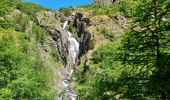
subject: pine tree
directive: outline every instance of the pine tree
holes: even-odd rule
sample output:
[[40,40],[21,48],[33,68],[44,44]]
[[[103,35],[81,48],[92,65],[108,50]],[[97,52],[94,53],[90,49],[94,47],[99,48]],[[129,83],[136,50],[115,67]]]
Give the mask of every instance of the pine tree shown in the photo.
[[[137,79],[142,82],[143,86],[145,84],[146,91],[142,91],[144,92],[148,92],[146,94],[153,97],[157,98],[161,97],[162,100],[166,100],[168,99],[168,95],[170,95],[170,89],[168,84],[170,84],[170,1],[168,0],[140,0],[142,1],[138,1],[138,4],[134,12],[134,22],[137,24],[132,27],[131,31],[126,33],[125,37],[123,40],[123,48],[124,54],[123,58],[122,58],[125,65],[126,66],[130,65],[132,69],[132,73],[136,73],[134,79],[138,78]],[[136,30],[136,27],[138,27],[138,30]]]

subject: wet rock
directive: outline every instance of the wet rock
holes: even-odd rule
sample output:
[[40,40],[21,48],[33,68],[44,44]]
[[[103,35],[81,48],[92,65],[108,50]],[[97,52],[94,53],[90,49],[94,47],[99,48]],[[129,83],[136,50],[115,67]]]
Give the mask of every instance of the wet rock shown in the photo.
[[80,44],[80,52],[81,50],[80,54],[83,55],[81,54],[85,54],[89,51],[90,47],[90,44],[91,36],[90,32],[86,31],[85,31],[83,35],[83,38]]
[[91,26],[91,20],[88,18],[83,18],[82,22],[83,20],[84,24],[85,22],[87,26]]
[[78,38],[81,38],[85,31],[85,27],[84,23],[79,23],[78,28],[78,33],[77,31]]
[[83,17],[83,14],[81,13],[76,13],[76,16],[75,16],[80,22]]
[[91,20],[88,18],[83,18],[83,15],[81,13],[77,13],[74,20],[73,27],[75,27],[77,30],[77,35],[79,39],[78,39],[80,43],[80,53],[79,57],[84,54],[85,54],[89,51],[91,43],[90,45],[90,43],[93,38],[91,35],[91,33],[85,28],[91,25]]

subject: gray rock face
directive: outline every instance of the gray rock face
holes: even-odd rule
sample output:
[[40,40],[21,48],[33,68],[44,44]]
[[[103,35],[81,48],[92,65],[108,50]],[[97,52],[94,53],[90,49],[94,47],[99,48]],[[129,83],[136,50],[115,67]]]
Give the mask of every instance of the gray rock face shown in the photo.
[[79,39],[80,45],[80,56],[87,53],[89,51],[90,47],[90,41],[93,39],[90,32],[88,31],[87,31],[86,27],[90,25],[91,22],[90,19],[86,18],[83,18],[82,14],[78,13],[79,14],[76,14],[73,24],[73,25],[77,30],[77,32],[78,30],[77,35]]
[[45,12],[41,12],[37,14],[37,18],[39,25],[43,27],[48,31],[49,31],[51,37],[53,41],[53,43],[56,47],[60,53],[61,58],[65,61],[66,65],[68,62],[68,58],[69,52],[68,48],[69,44],[67,38],[67,36],[65,36],[67,32],[67,30],[64,30],[62,27],[63,23],[62,20],[67,20],[71,21],[72,24],[73,22],[73,28],[74,26],[77,30],[77,35],[76,37],[78,41],[80,44],[79,48],[80,50],[80,55],[87,53],[89,49],[90,41],[92,38],[91,34],[86,29],[86,27],[90,25],[90,20],[87,18],[83,18],[83,14],[79,13],[78,12],[75,16],[71,16],[67,18],[65,18],[60,12],[56,12],[46,11]]
[[64,17],[61,13],[57,12],[56,13],[48,11],[44,12],[41,12],[37,14],[37,18],[39,25],[43,27],[49,32],[51,37],[53,41],[53,43],[56,47],[57,50],[58,48],[61,57],[65,62],[66,63],[67,63],[68,49],[67,51],[68,46],[67,48],[68,44],[67,46],[67,40],[64,35],[65,32],[66,34],[66,31],[62,29],[62,23],[60,22],[63,17]]
[[[83,14],[79,13],[75,14],[77,15],[70,16],[67,18],[65,18],[60,12],[56,12],[44,11],[46,12],[41,12],[37,14],[37,20],[40,26],[46,29],[50,34],[51,41],[58,51],[59,51],[60,55],[65,62],[65,67],[62,67],[61,70],[60,76],[62,80],[63,81],[59,84],[63,85],[63,92],[62,92],[58,94],[57,100],[75,100],[75,99],[77,96],[73,89],[74,85],[72,85],[71,78],[73,73],[77,66],[78,62],[78,57],[83,54],[87,53],[90,47],[91,34],[87,31],[86,26],[89,25],[90,25],[90,20],[87,18],[83,18]],[[72,23],[73,23],[73,27],[77,29],[77,36],[74,36],[74,38],[67,28],[69,22]],[[47,51],[45,47],[44,49]]]
[[121,2],[123,0],[95,0],[94,3],[94,5],[109,6],[110,6],[117,3]]
[[129,25],[126,18],[122,16],[118,15],[112,15],[112,19],[114,19],[118,24],[123,26],[124,28],[128,28],[129,26]]

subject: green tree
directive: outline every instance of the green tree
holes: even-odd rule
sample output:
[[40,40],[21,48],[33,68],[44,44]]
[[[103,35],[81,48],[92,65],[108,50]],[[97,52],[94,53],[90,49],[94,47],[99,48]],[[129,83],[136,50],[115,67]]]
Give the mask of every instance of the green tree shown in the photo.
[[38,51],[35,51],[34,55],[30,56],[30,48],[33,48],[34,46],[30,44],[31,42],[29,38],[30,34],[26,33],[20,33],[15,31],[11,29],[6,30],[2,29],[0,29],[0,100],[19,100],[23,99],[36,100],[44,100],[42,99],[48,100],[52,100],[54,96],[52,88],[50,83],[48,79],[48,74],[49,76],[48,70],[44,63],[42,61],[39,55]]
[[[142,85],[143,89],[140,90],[142,91],[135,91],[140,94],[146,95],[146,97],[155,98],[160,98],[160,96],[162,100],[166,100],[168,99],[168,95],[170,95],[170,89],[168,84],[170,83],[169,77],[170,75],[170,46],[169,48],[170,40],[170,1],[168,0],[140,0],[142,1],[138,1],[138,4],[134,12],[134,21],[140,29],[136,31],[133,26],[131,30],[132,31],[127,32],[123,41],[123,45],[124,55],[122,59],[124,63],[125,67],[130,65],[132,69],[131,74],[131,80],[135,80],[138,81],[138,84]],[[144,87],[146,89],[143,91]]]
[[80,100],[109,100],[116,99],[116,95],[120,95],[122,87],[119,91],[117,83],[118,84],[120,84],[120,82],[118,81],[116,81],[118,77],[124,69],[121,68],[123,67],[119,61],[116,61],[116,55],[117,49],[119,46],[120,45],[116,43],[112,43],[110,44],[104,45],[99,48],[92,54],[93,56],[89,63],[89,69],[90,70],[86,71],[83,69],[76,72],[75,74],[79,83],[79,84],[76,89],[81,94],[79,97]]

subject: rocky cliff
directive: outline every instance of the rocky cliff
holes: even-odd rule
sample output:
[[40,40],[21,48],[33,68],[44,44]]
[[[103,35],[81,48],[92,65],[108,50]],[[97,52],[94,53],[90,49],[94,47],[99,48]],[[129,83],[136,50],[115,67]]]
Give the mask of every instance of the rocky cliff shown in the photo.
[[68,49],[68,44],[66,39],[64,35],[65,32],[66,34],[66,31],[62,29],[63,23],[64,21],[68,20],[68,24],[73,24],[73,26],[76,30],[77,34],[76,33],[75,37],[78,41],[80,44],[80,53],[79,57],[80,56],[83,54],[87,53],[87,52],[90,48],[90,43],[93,38],[91,35],[91,33],[85,28],[90,25],[90,20],[87,18],[83,18],[83,14],[79,13],[78,13],[75,15],[69,16],[67,19],[62,13],[58,12],[55,12],[48,11],[44,12],[41,12],[37,14],[37,18],[39,25],[43,27],[44,28],[49,31],[51,39],[56,47],[59,51],[61,56],[67,65]]
[[[60,76],[61,80],[59,83],[55,83],[59,86],[63,86],[61,90],[65,90],[63,91],[58,91],[57,96],[58,94],[58,99],[69,98],[74,98],[75,94],[73,90],[73,86],[71,82],[71,78],[74,71],[77,68],[79,61],[80,56],[87,53],[90,48],[90,43],[92,39],[91,33],[85,28],[90,25],[90,20],[87,18],[83,18],[83,14],[79,13],[77,13],[74,15],[70,16],[66,18],[62,13],[55,11],[57,12],[48,11],[44,11],[42,12],[37,13],[37,20],[40,26],[44,28],[50,33],[50,37],[49,38],[50,40],[59,52],[61,57],[65,63],[58,74]],[[76,29],[76,33],[74,34],[71,33],[69,29],[70,25],[72,25],[72,27]]]
[[[60,55],[64,62],[63,66],[61,66],[57,72],[57,74],[60,78],[58,82],[56,83],[57,95],[58,99],[65,98],[69,99],[70,98],[76,98],[73,96],[77,96],[77,91],[74,90],[76,85],[74,83],[75,80],[78,80],[74,77],[73,79],[72,75],[77,68],[81,69],[82,65],[83,67],[83,73],[84,73],[89,70],[89,59],[91,58],[93,51],[94,51],[102,45],[109,43],[111,41],[117,41],[121,35],[123,31],[124,25],[125,22],[123,18],[115,14],[115,16],[100,15],[88,16],[91,12],[90,10],[86,10],[86,14],[84,14],[78,9],[74,10],[76,9],[70,8],[72,9],[67,9],[71,11],[71,15],[70,15],[66,17],[61,12],[57,11],[45,11],[37,13],[37,17],[38,24],[49,32],[49,36],[48,38],[55,47],[57,51],[59,51]],[[111,36],[111,38],[108,38],[107,35]],[[78,53],[74,53],[77,52],[77,46],[78,48]],[[101,1],[104,3],[107,1]],[[70,99],[73,100],[75,99]]]
[[117,3],[121,2],[123,0],[95,0],[94,3],[94,5],[109,6],[110,6]]

